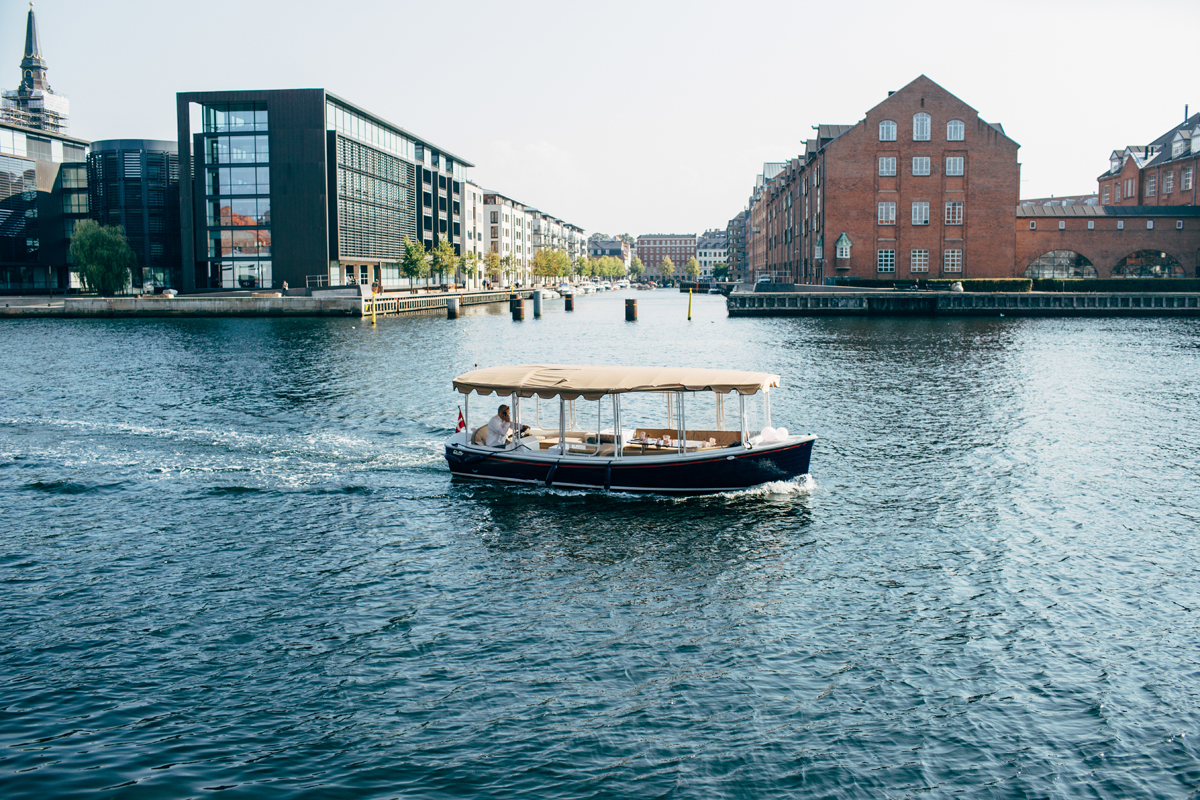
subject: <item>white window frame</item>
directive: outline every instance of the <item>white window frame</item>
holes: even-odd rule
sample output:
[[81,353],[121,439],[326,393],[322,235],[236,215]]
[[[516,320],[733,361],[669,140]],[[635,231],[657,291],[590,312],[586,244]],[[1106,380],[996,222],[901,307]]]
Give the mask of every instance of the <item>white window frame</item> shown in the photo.
[[1093,220],[1089,220],[1088,223],[1088,230],[1094,230],[1095,226],[1095,221]]
[[947,201],[945,204],[945,215],[944,220],[946,225],[963,225],[964,213],[964,203],[961,201]]
[[1117,223],[1117,229],[1120,230],[1124,230],[1124,220],[1118,220]]
[[1107,205],[1110,201],[1110,187],[1105,185],[1102,189],[1102,199],[1101,201],[1102,205]]
[[917,272],[928,273],[929,269],[929,249],[912,249],[910,253],[910,272]]
[[1061,230],[1065,230],[1065,221],[1060,220],[1058,223],[1058,229]]
[[949,249],[944,251],[943,266],[943,272],[948,273],[962,273],[963,250],[959,249]]
[[879,176],[884,176],[891,177],[896,176],[896,157],[879,157]]
[[965,158],[960,156],[946,158],[945,176],[963,176],[964,172]]
[[1154,228],[1154,220],[1147,220],[1146,226],[1147,230],[1153,230]]
[[889,201],[882,201],[878,203],[878,225],[895,225],[896,219],[896,203]]
[[[1157,178],[1153,175],[1146,176],[1146,196],[1150,197],[1156,195],[1157,185]],[[1170,193],[1164,180],[1164,194]]]
[[1032,219],[1029,223],[1029,229],[1032,230],[1036,230],[1036,221]]
[[[849,259],[851,246],[849,245],[838,245],[835,250],[835,259]],[[823,258],[820,254],[814,253],[814,258]]]
[[1164,174],[1163,187],[1163,194],[1168,195],[1173,193],[1174,177],[1174,172],[1172,171]]
[[891,120],[884,120],[879,123],[879,141],[895,141],[897,132],[897,124]]
[[929,176],[931,168],[931,159],[928,157],[918,156],[912,158],[912,176]]
[[893,249],[881,249],[877,251],[877,273],[895,273],[895,255],[896,251]]
[[912,225],[917,226],[929,226],[929,209],[930,203],[927,201],[912,201]]
[[1181,191],[1189,191],[1192,189],[1193,173],[1193,167],[1185,167],[1181,173]]
[[1183,221],[1184,220],[1177,220],[1176,223],[1176,229],[1178,230],[1182,230],[1184,226]]
[[947,124],[946,141],[963,141],[965,138],[965,125],[963,121],[959,120],[949,120]]
[[919,112],[913,116],[913,141],[930,141],[931,135],[931,119],[930,115],[924,112]]

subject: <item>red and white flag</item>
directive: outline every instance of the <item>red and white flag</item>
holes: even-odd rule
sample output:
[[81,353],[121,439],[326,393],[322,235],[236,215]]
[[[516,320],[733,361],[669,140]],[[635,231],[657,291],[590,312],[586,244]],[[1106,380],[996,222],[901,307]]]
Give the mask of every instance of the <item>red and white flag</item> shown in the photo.
[[466,425],[461,408],[460,408],[458,412],[458,419],[456,427],[455,432],[460,432],[466,429]]

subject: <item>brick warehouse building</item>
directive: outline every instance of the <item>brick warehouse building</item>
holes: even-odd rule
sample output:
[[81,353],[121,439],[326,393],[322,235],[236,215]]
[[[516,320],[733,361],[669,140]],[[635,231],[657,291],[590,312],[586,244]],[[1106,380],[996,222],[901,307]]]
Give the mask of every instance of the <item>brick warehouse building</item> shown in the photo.
[[922,75],[867,112],[865,118],[853,126],[819,126],[818,136],[769,183],[764,194],[763,233],[766,239],[766,267],[780,282],[821,283],[828,277],[886,278],[955,277],[961,278],[1012,277],[1015,258],[1015,229],[1019,184],[1018,144],[1006,136],[1000,125],[984,121],[972,107]]

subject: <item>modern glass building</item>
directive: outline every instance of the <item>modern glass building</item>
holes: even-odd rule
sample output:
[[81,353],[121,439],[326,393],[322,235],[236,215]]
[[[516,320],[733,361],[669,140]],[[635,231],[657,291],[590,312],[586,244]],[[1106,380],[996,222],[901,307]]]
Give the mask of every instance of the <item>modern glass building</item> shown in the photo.
[[269,287],[319,287],[378,282],[388,289],[407,285],[399,270],[405,236],[430,248],[446,237],[462,252],[461,186],[472,164],[323,89],[179,93],[177,99],[179,134],[181,220],[184,291]]
[[16,124],[0,122],[0,290],[8,292],[43,293],[67,290],[72,284],[67,252],[70,238],[77,221],[88,217],[86,164],[89,142],[57,133],[27,128]]
[[179,237],[179,171],[176,142],[149,140],[100,140],[92,143],[87,165],[87,209],[98,224],[121,226],[138,260],[131,273],[131,286],[138,291],[151,287],[180,289],[182,282]]

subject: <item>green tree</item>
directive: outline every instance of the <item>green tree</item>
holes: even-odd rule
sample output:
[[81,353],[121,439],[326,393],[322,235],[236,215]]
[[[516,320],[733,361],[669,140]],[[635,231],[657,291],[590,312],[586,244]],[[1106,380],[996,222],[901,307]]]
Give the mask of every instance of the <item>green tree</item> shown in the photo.
[[590,261],[583,255],[576,256],[574,267],[574,271],[577,276],[584,277],[590,276],[592,274]]
[[471,250],[462,257],[461,261],[463,272],[469,283],[474,283],[480,271],[480,258],[477,252]]
[[531,262],[532,271],[534,275],[542,279],[551,278],[557,276],[559,271],[559,265],[554,255],[555,251],[548,248],[543,248],[538,250]]
[[693,281],[694,281],[701,275],[701,268],[695,256],[691,256],[684,265],[683,270],[687,277]]
[[[514,274],[517,264],[516,257],[511,253],[504,256],[500,259],[500,266],[502,274],[507,278],[508,278]],[[514,282],[510,277],[510,284]]]
[[70,254],[80,279],[85,289],[106,296],[112,296],[129,285],[131,268],[136,264],[136,258],[120,226],[101,226],[92,220],[83,220],[76,227],[70,243]]
[[449,273],[456,273],[459,257],[455,254],[453,245],[448,236],[442,236],[433,250],[431,254],[432,266],[433,271],[437,273],[439,283],[444,282],[444,274]]
[[640,278],[645,273],[646,269],[644,264],[639,257],[635,255],[632,259],[630,267],[630,274],[636,278]]
[[596,232],[588,237],[588,241],[605,241],[611,239],[607,234]]
[[556,270],[555,275],[562,277],[566,277],[570,275],[571,271],[571,261],[569,256],[565,250],[558,249],[552,251],[553,258]]
[[411,241],[406,235],[404,242],[404,254],[401,264],[402,271],[410,279],[410,292],[416,292],[413,283],[414,279],[423,277],[429,273],[430,265],[424,248],[420,243]]
[[721,280],[729,278],[730,269],[728,264],[724,262],[719,262],[718,264],[714,265],[713,274],[714,279]]
[[675,271],[675,265],[669,256],[664,256],[663,260],[660,265],[660,269],[661,275],[664,280],[669,280],[673,275]]
[[485,254],[484,260],[485,270],[489,279],[493,281],[498,281],[501,276],[501,260],[497,252],[490,251]]
[[635,239],[630,234],[626,233],[621,233],[618,238],[623,242],[631,245],[635,244]]

